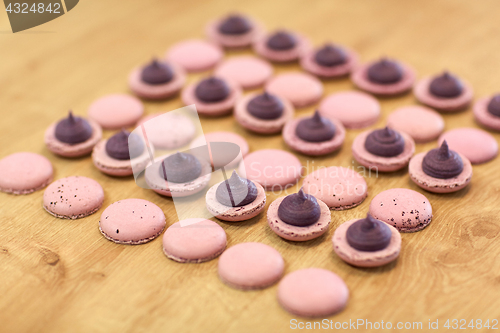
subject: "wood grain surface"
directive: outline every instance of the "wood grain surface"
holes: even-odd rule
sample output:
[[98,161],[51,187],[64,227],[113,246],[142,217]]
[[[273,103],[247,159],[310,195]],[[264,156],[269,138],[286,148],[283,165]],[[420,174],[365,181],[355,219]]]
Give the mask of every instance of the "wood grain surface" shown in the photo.
[[[56,157],[43,146],[43,134],[46,127],[64,115],[70,107],[81,116],[93,100],[105,94],[128,91],[126,79],[130,70],[155,55],[161,56],[170,45],[187,38],[202,37],[206,21],[234,10],[243,11],[258,18],[270,29],[285,27],[305,33],[316,44],[333,41],[352,47],[366,61],[385,55],[413,64],[421,77],[448,69],[471,82],[477,98],[500,91],[500,7],[496,1],[267,1],[263,0],[221,1],[128,1],[108,0],[104,1],[81,1],[75,9],[52,22],[25,32],[12,34],[5,13],[0,13],[0,157],[19,151],[37,152],[49,158],[54,165],[56,179],[73,175],[88,176],[98,181],[105,190],[104,207],[123,198],[141,198],[152,201],[165,211],[168,226],[177,221],[172,201],[136,186],[132,178],[117,179],[103,175],[93,166],[90,157],[71,160]],[[14,196],[0,193],[0,332],[280,332],[290,330],[290,320],[295,318],[280,307],[276,298],[277,286],[260,291],[237,291],[221,283],[217,275],[217,260],[202,264],[179,264],[167,259],[161,251],[161,238],[140,246],[116,245],[101,236],[98,229],[99,212],[89,217],[73,221],[55,219],[42,209],[42,190],[28,196]],[[327,234],[315,240],[299,243],[284,241],[271,232],[266,223],[265,214],[244,223],[219,223],[228,234],[228,246],[247,241],[256,241],[271,245],[284,256],[287,273],[306,267],[321,267],[335,272],[345,280],[351,293],[349,304],[343,312],[327,319],[337,322],[362,319],[374,322],[422,322],[425,331],[429,321],[439,320],[440,332],[447,319],[465,319],[468,325],[471,319],[491,320],[500,318],[500,168],[498,159],[475,167],[471,185],[456,194],[438,195],[424,192],[410,181],[407,170],[368,178],[369,196],[361,206],[347,211],[332,212],[332,227]],[[375,269],[360,269],[347,265],[332,252],[331,238],[337,225],[347,220],[363,217],[371,200],[378,192],[395,187],[405,187],[424,193],[433,205],[434,217],[429,227],[415,234],[404,234],[401,255],[397,262]],[[280,136],[259,136],[244,131],[231,116],[215,119],[202,119],[203,131],[227,130],[242,134],[249,142],[251,151],[270,147],[288,150]],[[316,165],[356,167],[349,147],[359,131],[349,130],[341,153],[313,159]],[[417,103],[411,93],[401,97],[381,100],[383,115],[375,127],[382,127],[388,114],[399,106]],[[444,116],[447,129],[465,126],[477,127],[470,109],[465,112]],[[182,106],[180,98],[164,102],[145,102],[146,114],[172,110]],[[354,88],[348,79],[324,81],[326,93]],[[417,153],[435,148],[436,142],[417,145]],[[293,64],[275,66],[277,73],[299,68]],[[297,116],[312,114],[314,107],[298,110]],[[269,192],[268,204],[278,196]],[[205,74],[189,76],[192,82]],[[309,158],[299,156],[305,166]],[[202,197],[196,204],[203,205]]]

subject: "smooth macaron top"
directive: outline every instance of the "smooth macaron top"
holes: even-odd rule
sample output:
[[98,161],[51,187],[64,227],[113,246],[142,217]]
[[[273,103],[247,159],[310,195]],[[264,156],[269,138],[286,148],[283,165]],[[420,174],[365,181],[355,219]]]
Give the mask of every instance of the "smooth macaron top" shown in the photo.
[[51,181],[53,174],[53,169],[52,165],[48,159],[41,155],[29,152],[18,152],[0,159],[0,190],[8,193],[21,194],[27,194],[46,186]]
[[443,133],[438,140],[438,144],[441,145],[443,141],[446,141],[450,149],[462,154],[469,159],[472,164],[479,164],[487,162],[496,157],[498,153],[498,144],[495,138],[487,132],[483,130],[475,128],[456,128]]
[[427,107],[415,105],[410,105],[399,108],[391,113],[387,119],[387,126],[395,130],[404,132],[411,136],[416,142],[427,142],[436,139],[442,132],[445,125],[443,117],[435,111]]
[[104,129],[119,129],[132,126],[138,121],[143,114],[144,108],[140,100],[132,96],[124,94],[111,94],[102,97],[94,101],[90,106],[88,110],[89,118],[95,121]]

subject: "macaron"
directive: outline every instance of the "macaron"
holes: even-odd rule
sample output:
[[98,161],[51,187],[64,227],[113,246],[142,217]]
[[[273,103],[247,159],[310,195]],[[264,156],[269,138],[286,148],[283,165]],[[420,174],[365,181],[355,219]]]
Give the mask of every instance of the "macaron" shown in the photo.
[[72,111],[69,111],[68,117],[50,125],[45,132],[44,137],[44,141],[47,148],[53,153],[65,157],[79,157],[87,155],[91,153],[94,146],[102,139],[102,130],[100,125],[91,119],[86,119],[73,115]]
[[336,45],[331,43],[327,43],[316,49],[310,50],[303,55],[300,60],[301,67],[306,71],[321,78],[332,78],[341,77],[349,74],[356,67],[358,60],[358,55],[353,51],[343,46]]
[[188,72],[202,72],[213,68],[223,59],[223,51],[219,46],[213,43],[199,39],[192,39],[180,42],[170,47],[166,54],[166,59],[171,62],[176,64]]
[[215,43],[227,48],[240,48],[247,47],[257,40],[262,37],[264,29],[262,25],[252,18],[246,15],[238,13],[232,13],[230,14],[210,22],[206,27],[205,31],[208,38]]
[[474,116],[477,122],[488,129],[496,131],[500,131],[500,93],[490,97],[485,97],[480,99],[474,104],[473,109]]
[[193,140],[190,145],[190,149],[203,146],[208,145],[208,149],[211,151],[210,143],[221,142],[225,142],[232,143],[238,146],[240,150],[240,154],[232,161],[228,165],[221,159],[215,158],[211,152],[210,155],[211,162],[213,167],[217,168],[224,167],[234,167],[238,165],[243,157],[247,155],[249,151],[249,146],[245,138],[237,134],[232,132],[222,131],[217,131],[215,132],[210,132],[200,136]]
[[171,111],[169,112],[151,114],[141,119],[137,124],[143,128],[147,138],[147,142],[152,145],[155,149],[164,150],[171,150],[178,149],[187,145],[192,141],[196,134],[196,128],[192,120],[187,116],[179,112]]
[[410,161],[409,166],[409,172],[411,180],[420,187],[428,191],[436,193],[449,193],[459,191],[468,185],[472,177],[472,166],[469,160],[463,155],[450,149],[445,140],[439,148],[434,149],[426,153],[415,154]]
[[115,176],[131,176],[134,172],[138,173],[145,169],[146,165],[150,162],[150,153],[146,147],[143,137],[134,132],[131,133],[125,130],[122,130],[111,137],[98,143],[93,149],[92,158],[94,165],[102,172],[108,175]]
[[304,192],[313,196],[325,203],[331,210],[342,210],[352,208],[362,203],[368,194],[367,184],[363,176],[351,169],[337,166],[320,168],[305,177],[303,183],[303,188]]
[[383,57],[384,58],[364,64],[356,68],[356,70],[352,73],[351,78],[354,84],[360,89],[376,95],[387,96],[392,96],[401,94],[407,92],[412,88],[415,81],[416,75],[415,71],[408,65],[396,60]]
[[305,37],[295,32],[284,30],[278,30],[264,36],[254,42],[253,47],[255,52],[262,57],[274,62],[289,62],[297,60],[311,48],[309,40]]
[[183,91],[181,97],[184,105],[188,105],[195,104],[198,114],[205,116],[222,116],[231,113],[238,99],[241,97],[242,93],[241,89],[237,84],[225,79],[219,77],[211,76],[193,84],[187,86]]
[[146,200],[140,199],[125,199],[113,203],[106,208],[102,213],[99,222],[99,230],[105,238],[119,244],[127,244],[134,245],[146,243],[158,237],[162,232],[166,225],[166,219],[164,214],[160,207]]
[[96,122],[104,129],[115,130],[134,126],[144,113],[144,108],[142,102],[135,97],[124,94],[111,94],[102,97],[96,100],[89,106],[88,113],[89,118]]
[[208,261],[217,257],[226,249],[227,237],[223,228],[213,221],[201,218],[190,218],[172,224],[165,232],[163,236],[163,252],[169,258],[175,261],[183,263],[199,263]]
[[252,89],[262,87],[269,79],[273,73],[273,67],[265,60],[252,56],[237,56],[229,58],[218,65],[214,72],[214,75],[234,82],[244,89]]
[[29,194],[45,187],[53,180],[53,167],[50,161],[43,156],[35,153],[27,152],[18,152],[0,159],[0,191],[12,194],[20,195]]
[[435,140],[443,132],[445,124],[442,115],[431,109],[423,106],[411,105],[399,108],[390,114],[387,119],[387,126],[394,130],[408,134],[417,143],[423,143]]
[[401,232],[415,232],[423,229],[432,221],[432,207],[429,200],[421,193],[405,188],[394,188],[382,192],[376,195],[372,200],[369,207],[369,213],[376,219],[391,225]]
[[280,253],[272,247],[268,245],[255,242],[248,242],[234,245],[226,250],[220,257],[218,263],[218,273],[221,280],[226,284],[231,287],[245,290],[262,289],[272,285],[278,281],[282,276],[284,271],[284,261]]
[[242,175],[246,175],[247,179],[255,182],[263,186],[267,190],[283,190],[295,184],[302,175],[302,166],[297,157],[290,153],[279,149],[263,149],[251,153],[244,157],[240,164],[238,173]]
[[438,142],[439,145],[446,141],[450,149],[455,151],[465,156],[473,164],[480,164],[485,163],[495,158],[498,154],[498,144],[495,138],[487,132],[483,130],[475,128],[465,128],[455,128],[444,133],[439,137]]
[[276,76],[275,76],[267,82],[265,88],[268,93],[284,97],[292,103],[297,108],[305,107],[315,103],[323,96],[323,86],[320,80],[310,74],[298,72],[287,72]]
[[235,119],[241,126],[250,131],[261,134],[275,134],[281,132],[286,122],[292,119],[295,111],[293,105],[286,99],[277,95],[265,92],[263,93],[252,93],[245,96],[238,101],[234,110]]
[[320,113],[325,117],[338,119],[347,129],[355,129],[364,128],[372,125],[379,119],[381,110],[379,102],[372,96],[362,92],[354,91],[343,91],[335,93],[329,95],[323,99],[319,106]]
[[272,202],[267,211],[267,218],[268,224],[272,231],[282,238],[293,241],[307,241],[319,237],[328,231],[329,226],[331,222],[331,214],[329,208],[325,203],[311,195],[307,194],[300,188],[299,192],[283,197],[278,198]]
[[361,133],[353,140],[352,149],[353,156],[358,163],[368,168],[383,172],[391,172],[399,170],[407,166],[415,151],[415,144],[412,138],[404,132],[399,132],[386,127],[382,129],[370,130]]
[[346,307],[349,297],[349,291],[344,281],[336,274],[330,271],[319,268],[306,268],[287,274],[280,282],[278,286],[278,301],[283,308],[294,315],[305,317],[326,317],[342,311]]
[[264,189],[261,185],[257,183],[242,177],[234,170],[230,178],[211,187],[206,194],[206,206],[208,211],[214,216],[221,220],[232,222],[236,222],[248,220],[256,216],[265,208],[266,200],[266,194]]
[[341,148],[345,138],[345,129],[340,121],[333,118],[322,117],[317,110],[312,117],[302,117],[297,119],[289,120],[286,124],[283,130],[283,138],[286,144],[292,149],[306,155],[313,156],[319,156],[331,153]]
[[414,90],[415,96],[419,102],[443,112],[454,112],[462,110],[468,107],[473,98],[473,90],[470,84],[454,75],[453,75],[446,71],[441,74],[433,77],[426,77],[422,79],[415,85]]
[[332,238],[333,248],[336,254],[344,261],[354,266],[361,267],[376,267],[388,264],[396,259],[399,255],[401,248],[401,235],[397,229],[367,214],[367,218],[350,220],[338,226]]
[[177,152],[173,154],[169,154],[156,158],[155,161],[147,166],[145,172],[145,181],[149,188],[161,195],[172,197],[183,197],[195,194],[203,190],[208,184],[210,180],[212,169],[209,161],[203,157],[197,156],[190,153]]
[[104,192],[100,184],[94,180],[86,177],[78,176],[72,176],[59,179],[50,184],[44,191],[43,200],[43,207],[48,213],[56,217],[66,219],[76,219],[88,216],[100,209],[104,200]]
[[144,66],[133,69],[129,76],[128,80],[130,89],[138,96],[146,99],[157,100],[165,99],[173,96],[180,92],[186,81],[186,75],[183,69],[178,65],[154,58],[151,62]]

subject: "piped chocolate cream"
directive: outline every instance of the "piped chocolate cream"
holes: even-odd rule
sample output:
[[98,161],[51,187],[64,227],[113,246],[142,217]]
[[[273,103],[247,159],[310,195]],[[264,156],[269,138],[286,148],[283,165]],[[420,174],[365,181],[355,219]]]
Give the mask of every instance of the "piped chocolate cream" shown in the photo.
[[331,139],[335,136],[336,130],[335,126],[328,118],[322,117],[318,111],[316,111],[313,116],[314,117],[304,119],[299,122],[296,128],[296,135],[301,139],[305,141],[312,142],[322,142],[327,141]]
[[210,77],[199,82],[195,89],[195,94],[198,99],[206,103],[214,103],[222,101],[228,97],[230,93],[230,89],[228,85],[224,80],[214,77]]
[[93,130],[91,126],[88,121],[80,117],[73,116],[72,111],[69,110],[68,117],[63,119],[58,122],[55,128],[55,137],[60,141],[69,144],[77,144],[83,142],[87,140],[92,136]]
[[141,138],[137,135],[129,132],[125,130],[122,130],[114,135],[110,138],[108,140],[105,147],[107,154],[111,157],[115,159],[122,160],[129,160],[136,157],[140,156],[144,151],[145,147],[143,142]]
[[321,213],[321,209],[315,197],[304,193],[301,188],[298,193],[289,195],[283,199],[278,208],[278,217],[284,222],[288,224],[300,227],[304,227],[309,226],[315,223],[319,220]]
[[487,109],[489,113],[495,116],[500,117],[500,94],[497,94],[490,100],[487,106]]
[[392,233],[389,226],[385,223],[374,218],[369,213],[365,218],[357,221],[350,225],[346,232],[346,240],[350,246],[360,251],[374,252],[385,249],[390,243],[392,237]]
[[396,156],[400,154],[404,151],[405,146],[405,142],[403,138],[400,133],[387,127],[383,129],[373,130],[367,137],[365,143],[365,149],[369,152],[377,156],[388,157],[392,157]]
[[232,14],[225,18],[220,24],[218,28],[219,32],[223,34],[230,35],[240,35],[244,34],[248,32],[252,29],[252,25],[249,20],[245,17],[241,15],[236,14]]
[[152,62],[147,65],[142,69],[141,76],[142,81],[148,84],[153,85],[157,85],[164,84],[170,82],[173,78],[174,74],[172,68],[168,64],[160,62],[156,59],[153,59]]
[[337,66],[346,63],[347,59],[347,54],[343,49],[332,44],[326,44],[325,46],[316,51],[315,56],[314,54],[314,59],[316,63],[322,66],[329,67]]
[[430,150],[425,156],[422,162],[422,169],[424,173],[432,177],[442,179],[447,179],[452,178],[460,174],[463,170],[463,162],[459,154],[454,151],[450,150],[446,141],[442,142],[441,147],[434,149]]
[[279,51],[289,50],[295,47],[297,43],[296,37],[292,34],[288,32],[284,31],[277,31],[277,32],[270,36],[267,41],[267,45],[270,49],[274,50]]
[[265,92],[264,93],[256,96],[249,101],[247,105],[247,109],[250,114],[255,117],[260,119],[271,120],[276,119],[282,116],[284,110],[284,106],[280,99],[275,96]]
[[397,62],[390,60],[386,58],[382,58],[381,60],[373,64],[368,68],[367,73],[368,78],[371,82],[379,84],[392,84],[398,82],[402,79],[403,75],[403,70],[401,66]]
[[450,74],[449,72],[445,71],[442,75],[435,77],[431,82],[429,86],[429,90],[432,95],[443,98],[453,98],[458,96],[462,93],[463,89],[463,85],[461,81],[457,77]]
[[178,152],[165,158],[162,162],[159,171],[162,178],[170,182],[179,183],[185,183],[193,180],[197,178],[201,175],[202,169],[201,163],[199,161],[196,157],[190,154]]
[[257,188],[253,182],[247,179],[240,177],[234,170],[231,177],[223,182],[217,187],[216,194],[216,198],[218,202],[226,206],[233,207],[239,207],[247,205],[253,202],[257,197]]

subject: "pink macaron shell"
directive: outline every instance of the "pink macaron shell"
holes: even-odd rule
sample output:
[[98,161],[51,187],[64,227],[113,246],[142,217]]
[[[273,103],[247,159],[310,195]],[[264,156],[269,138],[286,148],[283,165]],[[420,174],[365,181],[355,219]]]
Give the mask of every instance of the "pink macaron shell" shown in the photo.
[[215,76],[230,80],[236,83],[245,89],[251,89],[261,87],[272,75],[274,70],[272,66],[266,61],[253,56],[236,56],[228,59],[219,64],[214,72]]
[[282,190],[296,183],[302,174],[302,166],[297,157],[290,153],[282,150],[274,149],[263,149],[251,153],[246,156],[240,164],[239,169],[239,174],[246,175],[246,178],[260,184],[267,190]]
[[367,137],[373,130],[368,130],[357,135],[352,144],[352,152],[353,156],[358,163],[368,168],[377,170],[383,172],[391,172],[399,170],[405,167],[409,162],[415,151],[415,144],[412,138],[407,134],[401,131],[400,134],[404,140],[405,144],[403,152],[396,156],[390,157],[377,156],[367,151],[365,147],[365,142]]
[[287,274],[280,282],[278,288],[278,300],[283,308],[294,315],[305,317],[324,317],[332,315],[339,312],[344,309],[347,304],[349,297],[349,291],[345,283],[339,276],[332,272],[321,268],[306,268]]
[[432,221],[432,207],[429,200],[425,196],[418,192],[404,188],[394,188],[382,192],[376,195],[372,200],[370,204],[369,211],[373,217],[394,227],[401,232],[415,232],[423,229]]
[[311,49],[311,44],[309,40],[305,37],[299,34],[293,33],[297,40],[295,47],[289,50],[283,50],[279,51],[270,49],[267,45],[267,41],[269,36],[264,36],[260,38],[253,44],[253,48],[256,53],[261,56],[271,61],[276,62],[289,62],[297,60]]
[[179,66],[172,63],[167,64],[173,69],[174,76],[169,82],[161,84],[149,84],[143,81],[141,77],[143,68],[135,68],[131,73],[128,80],[130,89],[138,96],[147,99],[156,100],[169,98],[180,92],[186,81],[186,75],[183,69]]
[[341,92],[333,93],[324,98],[320,104],[319,109],[320,113],[324,116],[337,119],[341,121],[345,128],[350,129],[355,129],[364,128],[374,124],[379,119],[381,110],[379,102],[372,96],[362,92],[354,91],[343,91]]
[[264,28],[262,24],[252,19],[247,17],[246,19],[250,21],[252,26],[251,30],[243,34],[233,35],[224,34],[219,32],[218,28],[220,24],[220,20],[212,21],[207,24],[205,31],[208,38],[215,43],[224,47],[229,48],[242,48],[251,46],[254,42],[262,37],[264,33]]
[[300,63],[302,68],[308,72],[319,77],[324,78],[333,78],[345,76],[349,74],[357,65],[358,61],[358,55],[353,51],[344,47],[341,48],[347,53],[347,59],[345,63],[330,67],[321,65],[316,62],[314,58],[317,50],[311,50],[304,54],[301,58]]
[[166,223],[166,219],[164,214],[160,207],[146,200],[140,199],[125,199],[113,203],[102,212],[99,222],[99,229],[105,238],[116,243],[133,245],[146,243],[154,239],[159,236],[165,227]]
[[206,208],[211,214],[220,220],[231,222],[238,222],[248,220],[256,216],[265,208],[266,200],[266,194],[264,189],[260,184],[253,182],[257,189],[257,196],[254,201],[246,205],[238,207],[230,207],[222,204],[217,200],[216,195],[217,189],[222,182],[219,182],[209,189],[206,194]]
[[145,181],[149,188],[159,194],[170,197],[186,197],[197,193],[203,190],[208,184],[211,178],[211,171],[212,171],[210,163],[204,161],[200,161],[202,167],[202,171],[199,177],[191,181],[184,183],[180,183],[168,182],[164,180],[160,173],[160,168],[163,160],[171,154],[167,154],[154,159],[154,163],[150,163],[146,168],[145,175]]
[[230,114],[234,107],[236,103],[240,98],[242,94],[242,90],[237,84],[225,79],[230,89],[230,95],[225,99],[219,102],[211,103],[207,103],[199,100],[196,96],[195,91],[197,83],[189,85],[182,91],[181,98],[185,106],[194,104],[199,115],[216,117]]
[[306,176],[303,182],[303,191],[308,194],[312,195],[326,204],[331,210],[342,210],[352,208],[362,203],[368,194],[367,184],[363,176],[351,169],[336,166],[326,168],[322,167]]
[[18,152],[0,159],[0,191],[12,194],[20,195],[28,194],[46,187],[53,180],[53,167],[50,161],[43,156],[35,153],[27,152]]
[[213,259],[220,255],[226,248],[227,238],[225,231],[215,222],[201,218],[191,218],[174,223],[166,230],[163,236],[163,252],[169,258],[175,261],[183,263],[199,263],[208,261]]
[[387,96],[398,95],[407,92],[412,88],[416,78],[416,74],[413,68],[412,68],[406,64],[399,62],[399,64],[404,72],[400,81],[390,84],[378,84],[369,80],[367,75],[368,69],[376,62],[369,62],[371,63],[364,64],[358,67],[351,75],[351,79],[356,86],[363,90],[376,95]]
[[427,107],[415,105],[410,105],[399,108],[390,114],[387,119],[387,126],[395,130],[406,133],[412,137],[415,142],[420,143],[425,143],[437,139],[439,135],[443,132],[445,124],[443,117],[435,111]]
[[101,207],[104,200],[104,192],[100,184],[94,180],[86,177],[78,176],[71,176],[66,178],[58,179],[46,188],[43,197],[43,206],[46,211],[55,217],[67,219],[75,219],[84,217],[93,214]]
[[439,147],[445,139],[450,149],[462,154],[473,164],[478,164],[485,163],[495,158],[498,154],[498,144],[495,138],[487,132],[483,130],[475,128],[455,128],[444,133],[439,137],[438,142]]
[[328,154],[341,148],[345,138],[345,129],[340,121],[332,118],[329,119],[334,125],[336,129],[335,135],[332,139],[322,142],[309,142],[299,138],[296,134],[296,128],[300,121],[310,117],[302,117],[304,118],[295,119],[288,121],[283,130],[283,137],[286,144],[294,150],[306,155],[313,156],[319,156]]
[[227,249],[221,256],[218,263],[218,271],[220,279],[226,284],[234,288],[246,290],[262,289],[274,284],[280,279],[284,271],[284,261],[280,253],[272,247],[261,243],[251,242],[237,244]]
[[500,131],[500,118],[488,112],[488,105],[491,100],[491,97],[485,97],[477,100],[473,107],[474,116],[477,122],[481,125],[491,130]]
[[468,82],[462,81],[464,88],[462,94],[457,97],[453,98],[442,98],[434,96],[430,93],[429,88],[431,82],[433,78],[431,77],[427,77],[422,79],[415,85],[414,90],[414,94],[418,101],[424,104],[443,112],[455,112],[463,110],[468,107],[473,98],[473,91],[472,87]]
[[276,76],[269,80],[265,89],[269,93],[278,95],[283,97],[290,101],[295,107],[305,107],[315,103],[320,99],[323,94],[323,85],[317,78],[309,74],[298,72],[287,72]]
[[106,149],[107,140],[103,140],[94,147],[92,155],[92,159],[95,166],[97,168],[102,172],[108,175],[120,177],[129,176],[133,174],[135,170],[144,170],[146,166],[150,161],[150,157],[148,149],[145,147],[141,155],[129,160],[119,160],[112,157],[107,154]]
[[292,241],[307,241],[319,237],[328,231],[331,220],[331,213],[329,208],[325,203],[318,199],[317,199],[321,212],[318,221],[311,225],[302,227],[291,225],[281,220],[278,215],[278,210],[281,203],[285,197],[280,197],[273,201],[269,207],[267,213],[267,222],[272,231],[282,238]]
[[250,131],[262,134],[273,134],[280,133],[287,121],[293,118],[295,110],[292,104],[287,100],[281,96],[277,96],[281,101],[284,107],[282,115],[276,119],[259,119],[248,112],[247,106],[251,99],[258,95],[258,93],[251,93],[241,98],[237,103],[234,110],[234,115],[237,122],[243,127]]
[[138,120],[142,117],[144,110],[142,102],[135,97],[124,94],[111,94],[102,97],[94,101],[89,107],[88,112],[89,118],[95,121],[104,129],[108,129],[110,130],[130,127],[136,124]]
[[45,132],[44,137],[44,141],[47,147],[52,153],[65,157],[79,157],[87,155],[91,153],[95,145],[101,140],[102,136],[102,130],[99,124],[89,119],[88,118],[88,122],[92,128],[92,133],[90,138],[83,142],[75,144],[70,144],[59,141],[55,136],[55,129],[58,123],[54,123],[49,126]]
[[386,248],[376,251],[361,251],[354,248],[347,242],[346,233],[348,229],[351,225],[360,219],[355,219],[343,223],[337,227],[332,238],[333,248],[336,254],[344,261],[354,266],[361,267],[376,267],[385,265],[395,260],[399,255],[401,248],[401,236],[398,230],[390,225],[388,225],[391,231],[392,236],[390,242]]
[[138,124],[140,126],[144,126],[144,130],[146,134],[147,141],[157,149],[162,149],[169,150],[178,149],[186,145],[193,140],[196,133],[196,128],[191,119],[185,115],[173,112],[166,112],[164,113],[157,113],[149,115],[141,119]]
[[209,147],[209,151],[212,151],[209,144],[213,142],[226,142],[233,143],[239,146],[240,150],[240,154],[232,161],[228,164],[220,165],[220,163],[214,163],[212,156],[211,157],[211,162],[213,166],[217,168],[222,166],[230,168],[238,165],[243,157],[247,155],[249,151],[249,146],[246,140],[241,136],[237,134],[232,132],[220,131],[210,132],[198,137],[192,141],[190,145],[190,149],[203,146],[208,143]]
[[463,162],[463,171],[458,175],[449,179],[440,179],[429,176],[422,170],[422,161],[426,154],[427,153],[419,153],[412,157],[409,163],[409,172],[411,180],[420,187],[430,192],[437,193],[450,193],[458,191],[466,187],[471,180],[473,172],[471,163],[465,156],[459,153],[460,156]]
[[211,69],[217,65],[222,59],[224,55],[222,49],[218,46],[212,43],[199,39],[192,39],[180,42],[174,45],[167,51],[166,58],[170,61],[179,65],[187,72],[199,72]]

